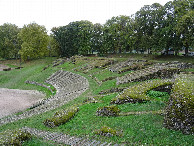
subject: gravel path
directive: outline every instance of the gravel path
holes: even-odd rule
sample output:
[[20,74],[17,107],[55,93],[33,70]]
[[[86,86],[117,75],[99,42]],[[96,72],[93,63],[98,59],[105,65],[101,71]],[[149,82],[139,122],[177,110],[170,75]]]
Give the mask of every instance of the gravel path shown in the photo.
[[34,90],[26,90],[12,89],[0,88],[0,118],[22,111],[28,108],[34,104],[38,102],[46,96],[44,94]]

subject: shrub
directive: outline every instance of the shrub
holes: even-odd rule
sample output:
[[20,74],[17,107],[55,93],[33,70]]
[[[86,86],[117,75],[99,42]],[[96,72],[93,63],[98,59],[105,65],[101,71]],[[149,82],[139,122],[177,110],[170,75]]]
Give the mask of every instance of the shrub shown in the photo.
[[96,112],[97,116],[118,116],[120,111],[118,107],[114,105],[110,106],[99,107]]
[[193,77],[191,78],[187,76],[186,78],[178,78],[173,86],[172,91],[171,97],[170,97],[168,105],[167,104],[164,120],[164,126],[167,128],[176,130],[180,130],[184,133],[189,134],[193,134],[194,132],[194,92],[193,94],[194,88],[194,82]]
[[29,132],[20,130],[19,129],[17,130],[8,130],[0,133],[0,145],[12,145],[21,146],[23,141],[31,139],[32,136],[31,135]]
[[58,126],[67,122],[74,117],[74,116],[78,111],[79,108],[74,106],[70,107],[69,109],[65,110],[57,111],[54,115],[54,116],[45,120],[44,120],[43,124],[46,126],[51,127],[49,128],[53,128],[57,126]]
[[114,98],[111,100],[111,104],[121,104],[129,102],[130,103],[134,103],[138,102],[141,103],[147,101],[154,100],[152,99],[146,94],[147,92],[148,91],[160,86],[165,86],[173,84],[171,80],[153,80],[151,81],[143,82],[143,83],[136,85],[133,86],[128,88],[129,89],[125,89],[122,93],[118,95]]
[[111,128],[107,126],[105,126],[101,127],[99,130],[95,130],[94,133],[98,135],[107,136],[109,137],[114,136],[122,136],[122,133]]

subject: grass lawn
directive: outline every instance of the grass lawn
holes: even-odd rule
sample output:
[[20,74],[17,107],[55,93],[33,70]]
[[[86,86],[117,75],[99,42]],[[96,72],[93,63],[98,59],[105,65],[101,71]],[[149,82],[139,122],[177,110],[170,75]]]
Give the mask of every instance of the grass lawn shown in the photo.
[[[0,72],[0,88],[20,89],[31,90],[37,90],[47,93],[47,98],[52,94],[47,89],[33,85],[25,84],[26,80],[34,81],[42,83],[53,73],[58,70],[61,69],[73,72],[81,75],[87,78],[91,87],[78,98],[54,110],[38,115],[1,126],[0,128],[0,132],[9,129],[14,129],[26,126],[33,128],[58,132],[63,132],[66,134],[72,135],[80,137],[85,137],[102,141],[119,143],[123,143],[127,145],[192,145],[194,137],[193,135],[186,135],[179,131],[170,130],[163,127],[163,115],[157,114],[145,114],[124,116],[112,117],[104,117],[96,116],[96,112],[99,107],[111,105],[110,104],[111,99],[117,96],[120,93],[113,93],[101,96],[99,94],[100,91],[117,87],[129,87],[139,83],[139,82],[117,85],[116,84],[116,79],[106,81],[100,86],[88,75],[92,74],[100,80],[102,80],[108,77],[125,75],[127,73],[118,74],[104,69],[94,68],[86,73],[72,70],[92,61],[83,60],[78,63],[74,64],[67,62],[59,66],[54,67],[50,66],[46,71],[42,71],[44,67],[50,64],[55,58],[46,58],[21,64],[24,68],[20,70],[12,70],[8,72]],[[47,118],[51,117],[55,112],[73,105],[82,103],[89,97],[96,97],[99,102],[95,103],[90,103],[81,105],[79,111],[76,116],[67,123],[51,129],[43,125],[43,121]],[[118,107],[122,113],[142,111],[155,111],[164,110],[169,96],[165,93],[158,97],[152,96],[153,92],[148,94],[154,98],[159,98],[153,101],[133,104],[129,103],[118,105]],[[191,58],[185,59],[187,58],[160,58],[155,60],[156,56],[135,55],[137,56],[126,55],[122,55],[123,58],[118,58],[118,60],[126,60],[131,57],[139,59],[146,59],[163,62],[175,60],[194,63]],[[108,137],[96,135],[93,131],[102,127],[103,126],[107,126],[122,132],[122,136],[118,136]],[[24,143],[24,145],[42,145],[49,146],[54,144],[35,138]],[[6,62],[0,62],[0,63],[4,63],[17,66],[19,64],[10,61]],[[193,69],[189,69],[188,71],[193,71]]]

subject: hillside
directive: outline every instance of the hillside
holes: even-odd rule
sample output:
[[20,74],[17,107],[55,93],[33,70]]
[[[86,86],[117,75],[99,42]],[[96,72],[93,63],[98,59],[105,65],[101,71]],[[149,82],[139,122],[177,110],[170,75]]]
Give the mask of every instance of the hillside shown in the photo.
[[[174,97],[176,92],[176,88],[183,92],[186,92],[185,96],[191,99],[190,103],[193,104],[193,84],[194,78],[193,74],[194,70],[193,66],[194,62],[192,57],[160,57],[141,55],[128,55],[122,54],[117,56],[99,57],[92,57],[74,56],[70,58],[59,59],[53,58],[48,58],[22,63],[22,69],[14,69],[20,66],[19,61],[14,60],[0,61],[2,67],[8,66],[13,69],[9,71],[0,71],[0,88],[18,89],[27,90],[37,90],[46,93],[45,98],[32,107],[13,115],[6,117],[0,119],[0,138],[5,130],[24,129],[33,135],[30,140],[24,142],[23,145],[56,145],[60,143],[64,145],[86,145],[87,143],[91,145],[115,145],[113,144],[124,145],[192,145],[194,136],[192,127],[187,130],[170,126],[165,126],[164,120],[170,108],[167,108],[172,97]],[[182,86],[175,87],[176,83],[184,84],[179,79],[185,82],[185,88],[189,87],[188,90],[182,90]],[[191,105],[191,116],[193,109]],[[185,109],[182,114],[187,111]]]

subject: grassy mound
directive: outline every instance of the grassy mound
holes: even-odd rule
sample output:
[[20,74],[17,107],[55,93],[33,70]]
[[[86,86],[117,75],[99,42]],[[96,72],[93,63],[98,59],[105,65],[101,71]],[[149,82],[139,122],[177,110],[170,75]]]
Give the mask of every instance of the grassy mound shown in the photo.
[[45,122],[43,122],[45,126],[52,128],[53,128],[60,125],[65,123],[67,122],[74,117],[74,116],[78,111],[78,107],[73,106],[68,109],[66,110],[57,111],[54,115],[54,116],[45,120],[43,121]]
[[31,134],[28,132],[20,130],[7,130],[5,131],[0,133],[0,145],[8,145],[21,146],[24,141],[31,139]]
[[114,105],[110,106],[99,107],[96,113],[97,113],[98,116],[118,116],[120,111],[118,107]]
[[142,83],[141,84],[130,87],[127,89],[126,89],[120,94],[115,98],[114,97],[111,101],[111,104],[118,104],[129,103],[127,102],[131,103],[135,103],[137,102],[141,103],[145,101],[147,101],[154,100],[152,99],[146,94],[147,92],[148,91],[160,86],[171,85],[172,83],[172,81],[170,80],[151,80],[153,81],[149,81]]
[[104,126],[99,129],[94,131],[95,134],[109,137],[114,136],[122,136],[122,133],[118,131],[107,126]]
[[184,133],[189,134],[193,134],[194,132],[194,88],[194,79],[192,78],[186,77],[188,78],[178,78],[173,86],[172,92],[168,105],[166,109],[166,112],[164,120],[164,126],[170,129],[180,130]]

